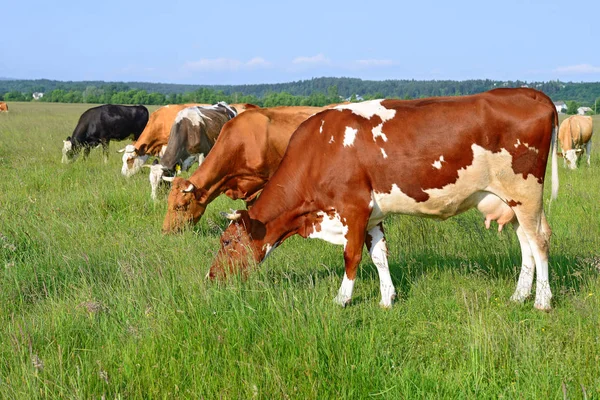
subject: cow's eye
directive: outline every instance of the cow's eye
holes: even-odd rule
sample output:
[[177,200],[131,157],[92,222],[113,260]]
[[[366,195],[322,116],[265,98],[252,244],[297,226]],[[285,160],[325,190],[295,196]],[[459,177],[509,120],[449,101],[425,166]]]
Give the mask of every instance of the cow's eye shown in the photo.
[[222,243],[223,243],[223,246],[227,246],[230,245],[231,241],[232,240],[226,239],[224,239]]

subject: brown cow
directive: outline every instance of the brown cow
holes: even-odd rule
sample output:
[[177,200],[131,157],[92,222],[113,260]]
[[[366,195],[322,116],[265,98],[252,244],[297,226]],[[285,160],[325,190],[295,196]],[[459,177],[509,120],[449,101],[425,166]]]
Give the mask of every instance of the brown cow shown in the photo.
[[8,106],[6,102],[0,102],[0,112],[8,112]]
[[584,145],[587,156],[587,164],[590,165],[591,141],[593,130],[593,122],[591,116],[574,115],[564,120],[561,124],[559,129],[558,138],[561,145],[565,168],[567,166],[571,169],[577,169],[579,158],[584,149]]
[[554,103],[544,93],[528,88],[508,89],[504,88],[470,96],[433,98],[414,100],[375,100],[341,106],[316,114],[301,124],[292,137],[281,164],[249,211],[238,211],[228,215],[233,221],[221,236],[221,247],[209,271],[210,278],[220,278],[240,270],[245,271],[252,261],[259,263],[276,247],[295,233],[307,238],[320,238],[344,247],[345,275],[335,301],[343,306],[350,301],[364,244],[379,272],[382,306],[390,307],[396,292],[389,273],[382,221],[387,214],[396,213],[445,219],[475,207],[483,214],[487,225],[494,220],[501,226],[509,222],[513,224],[521,246],[522,268],[512,301],[523,301],[531,292],[535,267],[537,279],[534,307],[544,310],[551,309],[551,292],[548,279],[548,250],[551,231],[543,211],[543,186],[549,150],[552,144],[552,179],[554,196],[558,185],[556,154],[558,117]]
[[234,108],[236,111],[238,115],[248,110],[260,108],[259,106],[249,103],[234,103],[229,105]]
[[123,164],[121,173],[125,176],[129,177],[140,171],[147,159],[151,156],[161,157],[163,155],[167,145],[172,125],[178,112],[188,107],[195,106],[208,106],[208,104],[183,104],[181,105],[168,105],[161,107],[152,113],[144,130],[134,144],[127,145],[124,149],[118,151],[124,153],[122,157]]
[[202,164],[188,179],[175,178],[168,199],[168,208],[163,225],[163,234],[178,231],[185,225],[191,223],[195,224],[201,218],[208,204],[222,193],[233,199],[243,199],[250,204],[255,198],[278,167],[293,132],[306,118],[324,109],[317,107],[274,107],[249,110],[226,123],[223,127],[215,145]]

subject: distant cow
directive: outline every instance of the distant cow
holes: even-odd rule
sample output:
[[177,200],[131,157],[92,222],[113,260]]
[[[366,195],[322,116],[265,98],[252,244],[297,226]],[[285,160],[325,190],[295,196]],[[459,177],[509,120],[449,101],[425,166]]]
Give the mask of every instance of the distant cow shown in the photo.
[[564,165],[572,169],[576,169],[578,165],[580,155],[584,150],[584,145],[587,156],[587,164],[590,165],[591,145],[591,139],[593,131],[593,122],[591,116],[574,115],[566,119],[561,123],[558,135],[562,150],[562,155],[564,159]]
[[[203,159],[211,149],[216,141],[222,127],[225,123],[236,116],[237,114],[230,106],[222,101],[212,106],[202,107],[195,106],[183,109],[178,113],[172,126],[166,150],[159,163],[152,165],[149,177],[152,191],[151,196],[155,200],[158,186],[162,179],[172,181],[172,176],[177,174],[181,170],[186,171],[196,160],[201,164]],[[163,177],[166,172],[167,177]]]
[[6,102],[0,102],[0,112],[8,112],[8,106]]
[[501,227],[509,222],[513,224],[521,246],[522,267],[516,290],[511,299],[520,302],[530,295],[535,267],[537,279],[534,307],[544,310],[551,309],[551,292],[548,279],[548,249],[551,232],[543,210],[543,186],[549,150],[552,144],[552,180],[554,197],[558,186],[556,138],[558,127],[558,116],[553,102],[542,92],[527,88],[509,89],[502,88],[471,96],[430,98],[415,100],[377,100],[345,105],[321,112],[307,119],[294,133],[281,163],[250,210],[235,211],[229,215],[232,222],[221,237],[221,247],[209,271],[210,278],[218,278],[247,269],[251,261],[259,263],[275,248],[292,235],[322,239],[344,247],[345,274],[335,302],[344,306],[351,298],[364,244],[380,274],[381,306],[390,307],[396,292],[389,272],[386,246],[382,222],[387,214],[396,213],[445,219],[475,207],[484,215],[486,227],[494,220]]
[[202,164],[188,179],[175,178],[168,199],[168,208],[163,225],[163,234],[178,231],[186,224],[195,224],[202,216],[208,204],[223,193],[233,199],[243,199],[250,205],[278,167],[293,132],[303,121],[324,108],[312,107],[275,107],[249,110],[226,123],[223,127],[215,145]]
[[108,148],[110,140],[123,140],[133,135],[133,139],[137,140],[146,125],[149,115],[147,108],[141,105],[135,106],[128,106],[107,104],[89,109],[82,114],[72,135],[63,141],[63,152],[62,162],[65,163],[75,160],[82,148],[84,151],[84,159],[88,156],[92,147],[96,147],[102,144],[103,149],[104,161],[108,163]]
[[150,115],[148,123],[139,137],[134,144],[130,144],[118,151],[124,153],[122,159],[123,163],[121,172],[125,176],[129,177],[139,172],[146,161],[150,156],[161,157],[165,152],[169,137],[172,125],[178,112],[185,108],[193,106],[209,106],[209,104],[184,104],[182,105],[167,105],[159,108]]

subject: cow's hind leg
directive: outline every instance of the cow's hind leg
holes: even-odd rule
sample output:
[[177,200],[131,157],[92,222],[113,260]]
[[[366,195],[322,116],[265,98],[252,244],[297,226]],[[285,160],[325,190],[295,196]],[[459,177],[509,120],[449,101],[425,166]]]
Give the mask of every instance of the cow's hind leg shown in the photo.
[[109,143],[105,142],[102,143],[103,159],[105,164],[109,163],[108,162],[109,152]]
[[392,302],[396,295],[395,289],[390,275],[387,257],[387,249],[382,222],[380,223],[368,231],[366,237],[366,245],[373,262],[377,268],[380,280],[381,299],[380,306],[388,308],[392,306]]
[[86,160],[88,159],[91,149],[92,148],[88,146],[84,146],[83,151],[83,159]]
[[588,166],[592,165],[590,163],[591,152],[592,142],[590,137],[590,140],[587,142],[586,147],[587,162]]
[[514,293],[511,297],[511,300],[517,302],[523,302],[526,298],[530,296],[534,277],[535,261],[527,236],[517,220],[513,220],[513,225],[519,241],[521,250],[522,258],[521,272],[520,273],[516,289]]
[[[529,242],[530,250],[534,258],[536,269],[536,291],[534,307],[541,310],[550,310],[552,296],[549,281],[548,265],[549,245],[549,240],[551,231],[546,219],[541,202],[532,207],[527,207],[524,203],[513,208],[523,233]],[[524,277],[523,280],[528,279]]]

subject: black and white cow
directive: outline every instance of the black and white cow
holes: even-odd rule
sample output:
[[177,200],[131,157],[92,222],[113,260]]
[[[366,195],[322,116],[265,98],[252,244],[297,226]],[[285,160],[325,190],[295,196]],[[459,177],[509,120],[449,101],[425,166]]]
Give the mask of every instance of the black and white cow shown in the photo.
[[211,149],[215,143],[223,125],[237,115],[237,111],[226,103],[220,102],[211,106],[192,106],[179,111],[171,128],[166,150],[159,163],[149,166],[151,170],[149,177],[152,191],[151,196],[155,199],[158,186],[162,180],[171,181],[178,171],[188,169],[196,160],[200,164]]
[[74,160],[83,149],[85,159],[89,154],[91,148],[102,145],[103,149],[104,161],[108,162],[108,148],[110,140],[123,140],[133,135],[133,139],[137,140],[146,125],[149,117],[149,113],[146,107],[140,105],[134,106],[114,105],[108,104],[89,109],[82,114],[72,135],[63,141],[62,158],[62,163],[67,163]]

